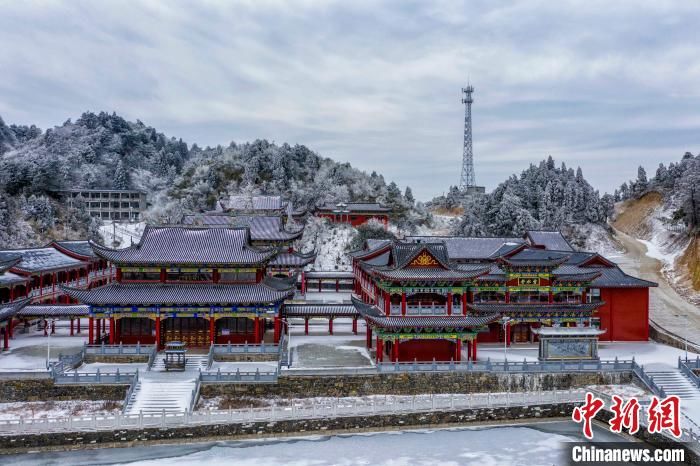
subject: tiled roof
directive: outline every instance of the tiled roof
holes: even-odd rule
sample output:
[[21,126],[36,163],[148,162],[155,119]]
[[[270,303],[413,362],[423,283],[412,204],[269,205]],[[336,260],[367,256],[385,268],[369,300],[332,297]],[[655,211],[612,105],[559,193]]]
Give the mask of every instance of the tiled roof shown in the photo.
[[336,211],[352,213],[362,212],[379,213],[387,213],[391,211],[391,208],[385,207],[378,203],[339,203],[335,204],[331,203],[326,203],[315,210],[320,211],[331,212]]
[[52,247],[38,248],[20,249],[0,251],[0,262],[4,262],[10,259],[14,259],[18,254],[22,258],[21,262],[14,266],[13,270],[30,273],[66,269],[86,266],[87,263],[71,257],[63,253]]
[[387,316],[380,311],[376,306],[363,303],[359,300],[353,297],[352,300],[353,304],[362,317],[366,319],[370,322],[382,328],[395,329],[412,327],[417,328],[468,328],[481,327],[490,323],[498,319],[499,315],[495,314],[486,316],[465,316],[461,315],[443,316],[427,316],[423,317],[405,316]]
[[87,316],[89,311],[89,306],[85,305],[27,305],[17,313],[18,317],[29,317],[52,316]]
[[30,298],[26,298],[24,299],[15,301],[11,303],[0,304],[0,321],[6,320],[16,315],[19,310],[20,310],[30,302]]
[[476,312],[483,313],[524,313],[533,312],[537,313],[558,312],[587,311],[592,311],[605,304],[604,302],[598,302],[596,303],[570,304],[562,303],[553,303],[555,304],[543,303],[526,304],[516,303],[479,303],[467,304],[468,308]]
[[91,243],[97,255],[118,264],[254,264],[263,263],[274,257],[277,251],[257,249],[249,245],[248,229],[217,228],[147,227],[138,243],[125,249],[111,249]]
[[350,304],[342,305],[344,304],[285,304],[284,309],[285,315],[289,317],[306,317],[315,316],[338,317],[353,317],[358,315],[358,312],[354,306]]
[[301,236],[303,232],[303,228],[293,231],[289,231],[285,229],[282,221],[282,217],[278,216],[236,216],[234,219],[234,225],[237,227],[249,227],[250,231],[251,239],[255,241],[287,241],[295,239]]
[[236,195],[230,197],[227,202],[224,203],[224,207],[231,210],[246,211],[273,210],[280,210],[284,208],[285,204],[280,196],[254,196]]
[[534,246],[541,246],[548,250],[567,251],[574,251],[573,247],[568,242],[559,231],[528,230],[525,235]]
[[279,266],[302,267],[314,262],[316,255],[315,253],[305,254],[295,252],[290,253],[281,253],[279,254],[269,262],[269,265],[274,266]]
[[290,298],[295,294],[293,290],[281,291],[263,283],[257,284],[225,285],[201,285],[161,284],[157,285],[145,284],[125,284],[114,283],[100,287],[86,290],[62,287],[68,295],[83,303],[93,305],[154,305],[165,304],[184,305],[189,304],[210,305],[271,303]]
[[469,271],[465,271],[436,268],[428,268],[416,267],[400,269],[389,269],[385,270],[380,268],[373,268],[372,271],[385,278],[395,280],[407,280],[411,279],[422,280],[446,280],[450,281],[467,280],[471,280],[489,271],[487,266],[479,270]]
[[505,258],[500,258],[499,261],[504,264],[510,267],[556,267],[564,263],[568,259],[565,257],[560,258],[544,259],[546,258],[540,259],[518,258],[517,255],[507,259]]
[[466,237],[446,236],[442,237],[420,236],[410,236],[405,239],[410,242],[423,243],[430,243],[441,242],[445,244],[450,259],[459,261],[470,260],[486,259],[504,254],[516,247],[522,245],[525,241],[521,238],[497,237]]
[[0,273],[0,285],[10,285],[18,283],[23,283],[29,281],[30,279],[29,277],[17,275],[13,273],[9,272]]
[[21,261],[21,257],[18,253],[17,255],[8,255],[2,260],[0,260],[0,274],[5,272],[17,264]]
[[370,255],[382,249],[390,247],[392,245],[393,241],[389,239],[366,239],[366,247],[363,249],[349,252],[350,257],[361,258]]
[[78,240],[76,241],[54,241],[51,245],[56,247],[60,250],[63,249],[73,253],[74,254],[88,258],[93,258],[97,256],[95,254],[88,240]]
[[181,223],[184,225],[189,226],[224,227],[229,227],[234,225],[233,217],[228,214],[207,213],[205,214],[193,214],[184,216]]
[[600,276],[592,281],[590,286],[596,288],[639,288],[658,287],[657,283],[641,279],[628,275],[622,271],[619,267],[616,266],[612,268],[599,267],[601,268],[591,268],[588,270],[595,270],[601,272]]

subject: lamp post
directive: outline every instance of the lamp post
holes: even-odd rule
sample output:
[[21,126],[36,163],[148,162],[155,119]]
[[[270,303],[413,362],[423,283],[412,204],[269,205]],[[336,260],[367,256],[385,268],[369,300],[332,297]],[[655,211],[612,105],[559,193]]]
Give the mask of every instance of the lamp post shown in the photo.
[[280,321],[284,323],[286,327],[287,331],[287,339],[286,339],[288,351],[287,352],[287,366],[289,369],[291,362],[291,325],[288,319],[280,319]]
[[[47,370],[49,369],[50,365],[50,348],[51,332],[49,329],[47,332],[47,349],[46,366]],[[53,328],[55,321],[56,320],[52,320],[51,323],[51,328]],[[48,326],[48,321],[47,324]]]
[[[685,357],[686,360],[688,360],[688,345],[687,334],[684,334]],[[678,317],[680,317],[685,319],[686,320],[686,324],[685,328],[687,329],[688,327],[687,323],[688,318],[688,314],[678,314],[673,316]]]
[[511,318],[506,316],[503,316],[501,320],[504,332],[504,362],[507,361],[507,329],[508,325],[511,320]]

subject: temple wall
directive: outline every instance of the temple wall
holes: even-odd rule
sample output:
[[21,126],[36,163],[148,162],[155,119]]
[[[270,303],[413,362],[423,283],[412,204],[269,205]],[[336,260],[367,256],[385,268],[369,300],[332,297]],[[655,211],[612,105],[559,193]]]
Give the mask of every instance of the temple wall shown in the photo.
[[602,288],[601,293],[601,299],[606,303],[599,308],[596,315],[600,318],[600,328],[608,331],[600,336],[600,341],[647,341],[649,337],[649,288]]

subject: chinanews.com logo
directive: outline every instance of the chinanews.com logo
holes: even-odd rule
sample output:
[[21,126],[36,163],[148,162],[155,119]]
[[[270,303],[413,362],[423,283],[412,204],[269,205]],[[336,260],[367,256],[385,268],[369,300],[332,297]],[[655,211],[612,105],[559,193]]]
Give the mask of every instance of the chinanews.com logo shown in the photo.
[[[683,434],[680,425],[680,400],[678,396],[669,396],[665,398],[652,397],[650,402],[644,409],[635,396],[625,401],[619,396],[613,394],[610,409],[612,416],[608,422],[610,432],[621,434],[625,428],[630,435],[638,434],[641,424],[646,424],[646,429],[649,434],[669,434],[672,439],[680,440]],[[686,464],[686,449],[680,444],[675,448],[657,448],[645,443],[605,442],[567,443],[570,464],[583,465],[624,464],[648,464],[679,465]],[[582,425],[583,436],[592,441],[594,437],[592,422],[595,417],[605,406],[605,401],[588,392],[583,405],[575,407],[572,413],[573,421]],[[642,423],[643,415],[646,422]]]

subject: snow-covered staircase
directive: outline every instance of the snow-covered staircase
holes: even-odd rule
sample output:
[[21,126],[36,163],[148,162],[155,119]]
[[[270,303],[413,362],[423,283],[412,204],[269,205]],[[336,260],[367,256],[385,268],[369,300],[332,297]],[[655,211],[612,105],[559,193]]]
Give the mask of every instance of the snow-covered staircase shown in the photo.
[[[199,369],[206,370],[208,363],[208,355],[196,355],[186,354],[186,366],[185,371],[187,372],[191,371],[198,372]],[[158,353],[151,369],[152,372],[165,372],[164,357],[165,357],[164,353]],[[172,373],[176,373],[174,370]]]
[[169,413],[189,411],[192,398],[192,393],[196,388],[196,380],[165,381],[161,378],[151,379],[140,379],[137,384],[128,402],[126,409],[124,410],[125,414],[154,413],[159,414],[164,412]]
[[647,370],[646,372],[654,381],[658,386],[662,388],[667,395],[677,395],[682,401],[695,399],[700,400],[700,390],[682,373],[676,369],[664,369],[660,368],[653,370]]

